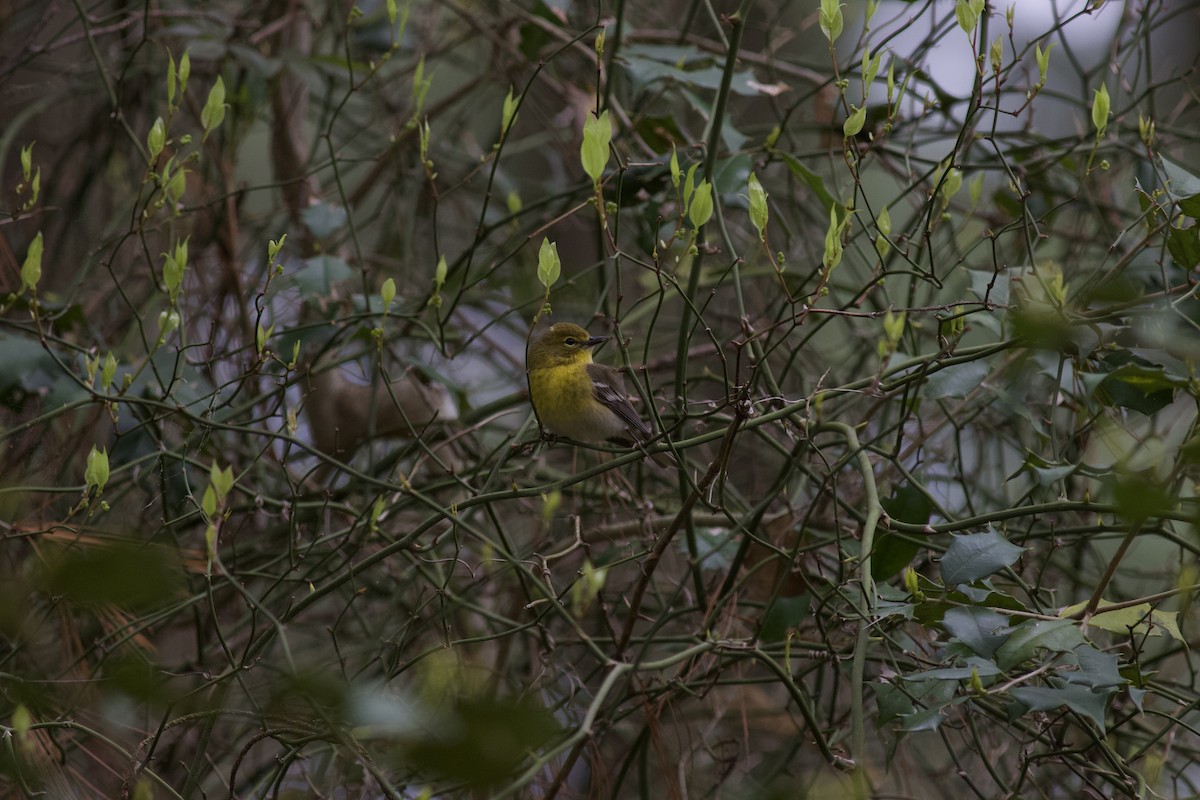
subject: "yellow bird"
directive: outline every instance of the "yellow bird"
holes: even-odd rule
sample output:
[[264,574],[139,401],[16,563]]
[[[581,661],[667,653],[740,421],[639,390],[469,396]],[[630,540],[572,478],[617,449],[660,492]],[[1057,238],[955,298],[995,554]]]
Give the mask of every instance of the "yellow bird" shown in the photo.
[[653,437],[652,431],[631,404],[620,371],[593,362],[592,350],[610,337],[593,335],[579,325],[568,323],[553,324],[528,350],[527,364],[531,400],[542,426],[551,433],[584,442],[606,441],[626,446],[643,443]]

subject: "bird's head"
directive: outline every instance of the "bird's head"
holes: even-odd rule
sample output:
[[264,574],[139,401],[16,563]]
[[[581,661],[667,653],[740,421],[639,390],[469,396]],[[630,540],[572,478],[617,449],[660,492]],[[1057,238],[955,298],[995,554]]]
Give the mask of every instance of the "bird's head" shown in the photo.
[[593,336],[581,326],[571,323],[558,323],[551,326],[530,348],[529,361],[532,368],[537,369],[581,362],[588,363],[592,361],[591,350],[608,340],[608,336]]

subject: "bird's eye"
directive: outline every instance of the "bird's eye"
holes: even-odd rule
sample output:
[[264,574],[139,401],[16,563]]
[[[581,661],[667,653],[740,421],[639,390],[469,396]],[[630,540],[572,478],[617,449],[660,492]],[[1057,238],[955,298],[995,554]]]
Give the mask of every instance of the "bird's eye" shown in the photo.
[[564,339],[564,344],[569,346],[573,346],[577,344],[577,340],[573,337],[568,337]]

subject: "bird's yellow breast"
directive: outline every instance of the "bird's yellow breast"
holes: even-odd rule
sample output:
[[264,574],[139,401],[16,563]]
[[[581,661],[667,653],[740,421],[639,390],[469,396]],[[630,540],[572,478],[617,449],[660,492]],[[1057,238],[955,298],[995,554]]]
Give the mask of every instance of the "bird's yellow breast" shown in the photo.
[[529,377],[531,399],[541,424],[553,434],[587,442],[601,441],[624,434],[624,426],[614,413],[595,399],[591,378],[583,362],[530,370]]

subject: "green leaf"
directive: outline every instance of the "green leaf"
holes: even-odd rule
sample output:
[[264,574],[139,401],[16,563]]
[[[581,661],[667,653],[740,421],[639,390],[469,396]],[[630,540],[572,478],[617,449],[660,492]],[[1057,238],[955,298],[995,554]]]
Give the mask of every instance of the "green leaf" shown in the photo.
[[714,165],[712,181],[714,189],[714,196],[718,198],[724,195],[738,195],[744,190],[748,183],[753,166],[753,159],[747,154],[743,153],[726,158],[718,159]]
[[1117,351],[1102,359],[1105,364],[1119,364],[1108,373],[1079,373],[1083,384],[1098,401],[1106,405],[1134,409],[1147,416],[1151,416],[1174,401],[1176,390],[1189,388],[1188,378],[1167,372],[1163,367],[1137,357],[1125,351]]
[[104,392],[108,392],[111,388],[117,365],[117,361],[112,352],[110,350],[107,354],[101,366],[101,387]]
[[167,254],[165,260],[162,270],[164,283],[167,289],[169,297],[172,302],[176,301],[183,274],[183,267],[177,263],[171,254]]
[[796,597],[777,597],[763,615],[759,637],[761,641],[768,644],[782,642],[790,631],[800,627],[811,614],[811,598],[807,593]]
[[[423,54],[419,57],[414,71],[412,87],[413,109],[410,119],[415,120],[421,116],[426,95],[431,86],[432,78],[426,79],[424,75],[425,65],[425,58]],[[511,86],[508,94],[511,94]]]
[[970,361],[951,365],[930,375],[924,388],[924,395],[931,399],[941,399],[955,397],[962,398],[979,389],[983,381],[991,373],[991,367],[983,361]]
[[187,170],[182,167],[176,170],[165,180],[164,193],[170,202],[172,206],[178,206],[181,200],[186,187],[186,178]]
[[940,723],[942,709],[959,704],[965,698],[955,698],[959,688],[958,680],[924,680],[908,682],[902,689],[886,684],[877,684],[875,689],[879,704],[879,719],[881,723],[896,720],[902,721],[902,730],[923,730],[936,728]]
[[987,300],[994,303],[998,306],[1007,306],[1012,285],[1008,275],[1000,273],[981,270],[970,270],[971,290],[981,300]]
[[1167,244],[1169,252],[1178,265],[1186,269],[1191,270],[1200,264],[1200,226],[1194,225],[1186,228],[1169,227],[1167,231]]
[[434,275],[435,288],[440,290],[444,285],[448,272],[448,266],[444,255],[441,255],[435,268],[435,277]]
[[[645,45],[631,43],[622,47],[620,59],[632,82],[634,91],[639,93],[650,89],[653,83],[669,84],[672,89],[697,89],[701,92],[684,92],[684,98],[698,113],[707,114],[712,107],[701,98],[716,92],[722,85],[725,70],[712,62],[712,57],[689,46]],[[755,97],[778,92],[779,86],[765,86],[757,81],[752,70],[737,71],[731,76],[730,91],[740,96]]]
[[93,445],[87,456],[84,476],[86,488],[89,490],[94,487],[99,491],[103,491],[109,477],[109,461],[106,448],[98,449]]
[[943,207],[946,207],[956,194],[960,191],[963,181],[961,170],[954,168],[950,168],[947,172],[941,187],[941,195]]
[[1009,670],[1031,659],[1041,650],[1048,650],[1052,652],[1069,652],[1086,643],[1076,623],[1068,620],[1027,620],[1014,628],[1007,639],[996,651],[996,660],[1002,669]]
[[544,238],[539,250],[537,273],[538,279],[547,291],[557,282],[561,272],[561,264],[557,250],[557,245]]
[[1179,498],[1168,483],[1163,482],[1156,475],[1139,473],[1116,473],[1112,491],[1118,513],[1125,519],[1131,522],[1143,520],[1171,510],[1178,502]]
[[939,680],[949,680],[954,681],[969,680],[973,677],[992,677],[998,675],[1002,672],[997,665],[989,661],[972,657],[968,666],[939,668],[922,672],[903,675],[902,679],[906,681]]
[[275,261],[276,257],[286,242],[287,238],[287,234],[283,234],[279,240],[269,240],[268,247],[268,260],[272,263]]
[[1025,346],[1032,349],[1054,351],[1061,353],[1075,352],[1078,348],[1071,320],[1058,308],[1043,304],[1026,307],[1017,307],[1011,314],[1012,331],[1015,338],[1019,339]]
[[583,141],[581,145],[581,159],[584,170],[592,179],[594,185],[598,185],[608,161],[610,154],[609,150],[612,131],[607,109],[597,118],[593,112],[589,114],[584,124]]
[[37,201],[40,194],[40,183],[41,169],[39,165],[30,183],[29,192],[29,198],[22,204],[22,208],[26,210],[32,208]]
[[211,518],[216,512],[218,505],[216,494],[211,483],[205,490],[202,496],[201,509],[206,518]]
[[793,175],[806,185],[816,194],[822,205],[826,210],[838,206],[838,202],[828,190],[822,178],[802,163],[794,156],[787,153],[779,152],[775,154],[786,164]]
[[187,265],[187,245],[185,241],[177,245],[174,253],[164,254],[164,263],[162,271],[164,283],[168,291],[169,299],[173,305],[177,300]]
[[673,142],[672,145],[671,156],[669,165],[673,186],[678,190],[680,186],[681,174],[676,148]]
[[1095,692],[1085,687],[1068,685],[1060,688],[1040,687],[1018,687],[1010,690],[1009,694],[1024,706],[1027,711],[1049,711],[1065,706],[1094,722],[1102,732],[1105,728],[1105,720],[1109,700],[1115,689],[1104,692]]
[[97,352],[92,354],[85,354],[83,357],[85,369],[87,377],[86,386],[91,387],[94,383],[96,374],[99,368],[100,360],[100,356]]
[[147,136],[147,145],[150,156],[150,162],[153,163],[163,149],[165,144],[165,123],[160,115],[154,122]]
[[0,370],[0,395],[15,390],[36,393],[43,392],[47,384],[53,380],[52,376],[58,373],[57,364],[37,339],[15,336],[0,332],[0,362],[3,366]]
[[862,73],[863,91],[864,99],[867,95],[870,87],[878,73],[882,54],[877,52],[872,58],[870,55],[870,47],[864,47],[861,69]]
[[1101,652],[1091,645],[1085,644],[1075,649],[1069,657],[1078,663],[1079,671],[1062,671],[1062,676],[1067,683],[1082,685],[1094,689],[1124,686],[1129,682],[1119,674],[1119,659],[1116,653]]
[[767,194],[753,172],[749,175],[748,184],[750,220],[758,233],[760,241],[765,241],[765,230],[768,220]]
[[879,233],[875,239],[874,245],[877,252],[881,258],[885,258],[890,251],[891,245],[889,238],[892,230],[892,224],[888,208],[884,206],[877,215],[876,220],[876,226]]
[[885,205],[880,211],[876,218],[876,226],[879,232],[885,236],[889,236],[892,232],[892,224],[888,208]]
[[432,173],[433,167],[433,163],[429,158],[429,144],[431,136],[430,126],[427,117],[422,123],[418,125],[420,158],[427,171],[436,176],[436,173]]
[[29,181],[32,173],[32,151],[36,140],[22,147],[20,151],[20,162],[22,171],[23,181]]
[[225,90],[222,77],[218,75],[209,93],[201,113],[201,122],[204,133],[204,139],[222,123],[226,113]]
[[827,271],[831,271],[840,263],[843,253],[843,246],[841,240],[842,227],[838,220],[837,207],[832,205],[829,210],[829,225],[826,232],[823,259],[822,263]]
[[36,291],[42,272],[42,262],[44,246],[42,233],[40,230],[31,242],[27,251],[25,259],[21,268],[21,275],[23,290]]
[[[902,716],[901,731],[908,732],[933,731],[937,730],[944,719],[941,708],[933,708]],[[951,684],[956,686],[956,681]]]
[[880,358],[884,358],[896,351],[901,337],[905,328],[906,313],[901,311],[898,315],[890,309],[885,314],[883,321],[884,337],[879,340],[877,348]]
[[323,254],[300,260],[296,270],[289,272],[283,279],[287,281],[295,281],[296,286],[304,293],[311,296],[327,296],[336,284],[353,277],[356,273],[344,260],[336,256]]
[[826,36],[832,46],[841,35],[844,24],[842,9],[844,4],[840,4],[835,0],[821,0],[819,12],[819,25],[822,31]]
[[958,584],[957,591],[974,603],[985,605],[995,610],[1003,609],[1027,613],[1031,610],[1010,594],[997,589],[994,585],[991,578],[984,578],[973,584]]
[[519,98],[514,97],[513,90],[510,84],[508,92],[504,101],[502,109],[501,134],[501,139],[505,138],[508,132],[515,123],[517,114],[516,111],[519,104]]
[[174,253],[174,258],[179,262],[186,266],[188,262],[188,251],[190,236],[189,237],[176,242]]
[[1103,134],[1107,127],[1111,104],[1109,93],[1106,84],[1102,83],[1099,89],[1094,90],[1094,96],[1091,111],[1091,116],[1093,124],[1097,131],[1098,136]]
[[1039,73],[1039,77],[1037,85],[1040,87],[1045,85],[1048,75],[1049,59],[1050,53],[1056,42],[1050,42],[1045,51],[1040,48],[1040,39],[1035,45],[1035,57]]
[[1010,632],[1009,618],[988,608],[974,607],[956,607],[947,611],[942,620],[942,626],[954,637],[976,654],[981,657],[990,659],[1007,639]]
[[[920,544],[909,536],[890,533],[885,533],[876,539],[875,551],[871,553],[871,577],[879,581],[885,581],[910,565],[920,550]],[[880,502],[889,517],[908,524],[921,525],[928,523],[934,507],[923,493],[906,484],[893,488],[892,496]]]
[[874,685],[877,714],[877,719],[880,726],[900,718],[915,711],[915,707],[913,702],[902,688],[893,683],[879,683]]
[[702,180],[695,190],[688,208],[688,215],[694,229],[698,230],[710,220],[714,210],[714,205],[711,184],[706,180]]
[[968,34],[972,34],[978,22],[979,11],[971,1],[967,0],[957,0],[955,10],[956,19],[961,29]]
[[396,287],[394,279],[389,277],[383,283],[381,287],[381,298],[385,312],[391,304],[396,294]]
[[890,518],[909,524],[922,525],[928,523],[934,507],[927,495],[908,483],[904,483],[894,486],[891,496],[882,500],[881,505]]
[[223,469],[218,468],[217,462],[214,460],[211,465],[209,477],[219,499],[223,501],[228,495],[234,484],[234,480],[231,466],[228,466]]
[[596,567],[589,559],[585,558],[579,577],[570,587],[570,606],[573,617],[579,618],[583,616],[598,596],[606,581],[607,573],[607,567]]
[[942,577],[947,586],[963,583],[969,583],[998,571],[1016,562],[1024,550],[1009,542],[994,529],[983,533],[967,535],[952,535],[952,541],[946,553],[941,560]]
[[[1089,626],[1098,628],[1125,636],[1133,635],[1139,637],[1168,635],[1180,642],[1185,642],[1178,624],[1178,612],[1156,610],[1147,602],[1110,611],[1103,610],[1113,604],[1109,601],[1102,600],[1096,613],[1088,621]],[[1062,608],[1059,617],[1069,618],[1082,611],[1087,606],[1086,601]]]
[[318,238],[324,239],[344,227],[348,221],[348,212],[344,207],[336,206],[323,202],[318,202],[304,208],[301,212],[301,219],[309,230]]
[[875,547],[872,554],[871,569],[872,577],[877,581],[884,581],[900,573],[904,568],[910,564],[921,548],[919,544],[910,538],[893,533],[886,532],[881,535],[877,535]]
[[177,74],[178,82],[178,92],[181,97],[185,93],[190,74],[190,56],[189,52],[185,50],[179,62],[179,66]]
[[18,740],[23,744],[28,735],[33,723],[33,718],[27,707],[23,704],[18,704],[12,713],[11,720],[11,725],[13,732],[17,734]]
[[844,137],[848,138],[856,136],[864,127],[866,116],[866,108],[865,105],[861,108],[852,108],[852,112],[845,121],[843,125],[843,133]]
[[1042,488],[1047,488],[1065,479],[1080,469],[1078,464],[1057,464],[1053,462],[1049,462],[1035,453],[1027,452],[1025,460],[1018,472],[1025,471],[1032,473],[1039,484]]
[[980,171],[972,180],[969,185],[969,194],[971,201],[971,205],[972,209],[978,207],[981,198],[983,186],[983,175]]
[[898,343],[905,329],[906,317],[906,313],[901,311],[898,315],[889,309],[885,314],[883,321],[883,326],[886,340],[891,345]]
[[256,352],[261,356],[263,353],[267,342],[273,331],[273,325],[268,329],[264,329],[260,323],[256,327]]
[[1178,206],[1181,213],[1193,219],[1200,219],[1200,177],[1178,163],[1167,158],[1159,156],[1158,162],[1166,178],[1166,189],[1168,193]]
[[695,191],[695,173],[700,163],[694,163],[688,169],[685,177],[681,197],[684,214],[688,209]]

